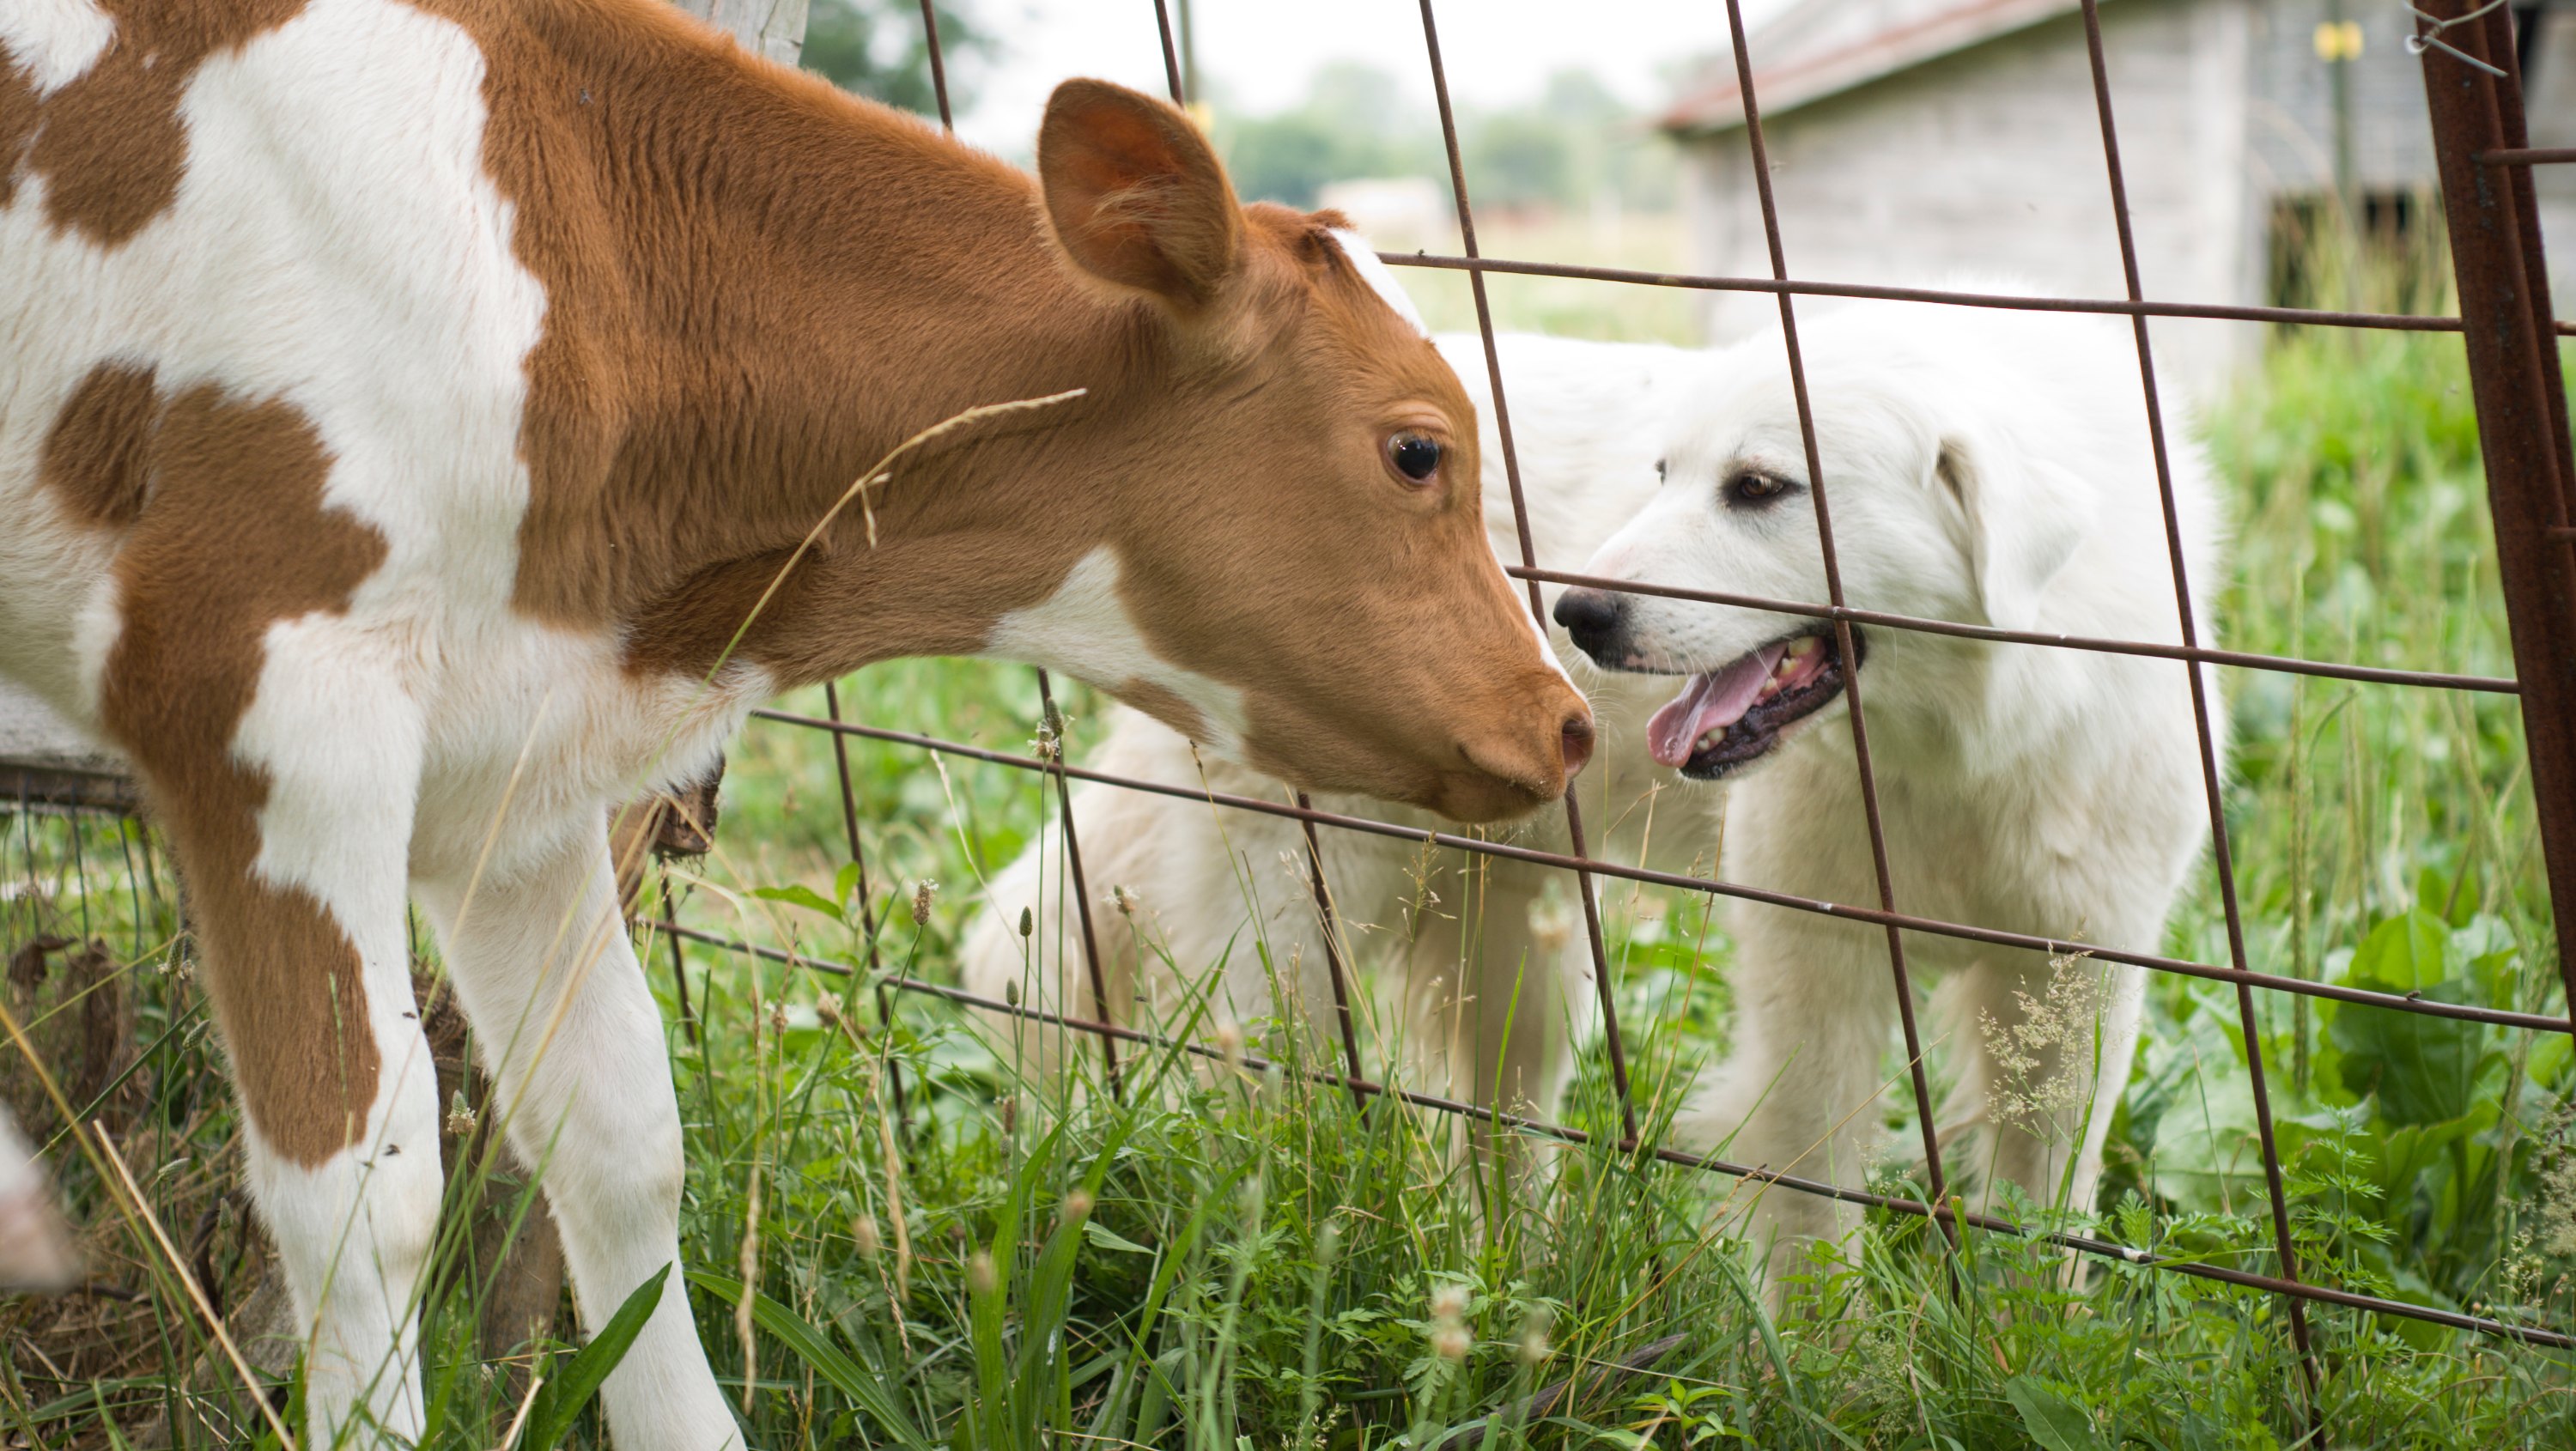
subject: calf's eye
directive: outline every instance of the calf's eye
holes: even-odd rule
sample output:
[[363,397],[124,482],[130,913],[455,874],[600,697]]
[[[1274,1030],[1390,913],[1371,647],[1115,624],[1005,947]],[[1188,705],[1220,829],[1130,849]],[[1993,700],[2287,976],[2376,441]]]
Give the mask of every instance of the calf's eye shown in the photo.
[[1435,439],[1421,433],[1401,432],[1390,437],[1386,446],[1388,459],[1397,472],[1407,479],[1416,483],[1429,482],[1438,471],[1443,455],[1442,445]]

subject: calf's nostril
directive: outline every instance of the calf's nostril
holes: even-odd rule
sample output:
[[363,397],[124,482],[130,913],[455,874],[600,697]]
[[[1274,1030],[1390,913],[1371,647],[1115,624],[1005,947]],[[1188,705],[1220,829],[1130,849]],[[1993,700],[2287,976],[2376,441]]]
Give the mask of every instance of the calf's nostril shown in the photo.
[[1595,729],[1587,714],[1568,717],[1561,726],[1560,737],[1561,752],[1565,776],[1569,781],[1583,769],[1591,757],[1595,743]]

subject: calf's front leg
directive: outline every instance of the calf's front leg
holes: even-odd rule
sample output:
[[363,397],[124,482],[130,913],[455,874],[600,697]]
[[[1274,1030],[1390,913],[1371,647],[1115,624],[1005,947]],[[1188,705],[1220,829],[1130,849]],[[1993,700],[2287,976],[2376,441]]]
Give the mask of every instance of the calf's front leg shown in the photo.
[[[1864,1187],[1879,1133],[1880,1096],[1894,1086],[1880,1071],[1896,1014],[1883,936],[1877,927],[1740,902],[1733,916],[1738,948],[1731,1050],[1676,1118],[1676,1136],[1693,1152],[1716,1152],[1741,1164],[1851,1188]],[[1815,1241],[1846,1240],[1860,1229],[1861,1211],[1847,1203],[1770,1184],[1748,1182],[1743,1191],[1753,1204],[1746,1231],[1768,1258],[1767,1292],[1775,1308],[1785,1302],[1790,1279],[1802,1272]]]
[[256,681],[185,668],[193,661],[152,658],[166,621],[143,609],[130,616],[108,689],[108,722],[143,770],[183,873],[205,982],[225,1038],[246,1123],[247,1185],[274,1238],[299,1325],[311,1328],[305,1361],[310,1445],[410,1445],[422,1428],[414,1301],[432,1242],[442,1183],[433,1068],[410,986],[405,913],[406,854],[421,749],[417,717],[392,670],[371,665],[364,641],[335,617],[310,616],[271,627]]
[[418,896],[437,931],[454,986],[472,1024],[511,1144],[523,1163],[535,1165],[564,1247],[585,1332],[594,1333],[639,1285],[668,1264],[673,1270],[645,1327],[602,1389],[619,1451],[726,1451],[744,1444],[695,1334],[678,1257],[678,1216],[683,1174],[681,1127],[661,1018],[621,922],[604,821],[594,816],[538,861],[494,879],[420,882]]

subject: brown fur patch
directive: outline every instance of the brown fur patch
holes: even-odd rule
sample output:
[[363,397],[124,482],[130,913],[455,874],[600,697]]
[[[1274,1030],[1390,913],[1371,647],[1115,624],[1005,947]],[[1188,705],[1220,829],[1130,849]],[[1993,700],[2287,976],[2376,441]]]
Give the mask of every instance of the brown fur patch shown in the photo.
[[49,430],[40,453],[38,478],[78,520],[94,526],[121,528],[132,524],[142,511],[148,491],[147,455],[162,405],[153,368],[101,362],[84,377]]
[[[1488,560],[1472,486],[1433,499],[1390,486],[1379,458],[1384,429],[1428,412],[1453,439],[1459,475],[1474,476],[1472,411],[1447,368],[1317,238],[1315,220],[1276,207],[1246,207],[1182,236],[1189,307],[1082,271],[1054,238],[1034,179],[908,118],[753,58],[656,0],[412,0],[465,28],[485,53],[485,168],[516,208],[511,246],[546,290],[546,328],[529,358],[520,450],[531,475],[513,603],[535,620],[623,635],[638,672],[688,672],[709,666],[788,551],[864,466],[924,427],[974,406],[1081,387],[1083,403],[993,425],[906,466],[878,503],[885,547],[864,548],[854,511],[745,643],[746,654],[789,680],[820,679],[887,656],[978,650],[997,616],[1044,599],[1084,553],[1109,546],[1125,564],[1136,623],[1173,664],[1302,707],[1254,712],[1283,726],[1256,754],[1300,779],[1422,800],[1447,789],[1459,720],[1515,733],[1572,693],[1536,677],[1517,603]],[[0,56],[0,171],[10,188],[41,177],[55,225],[107,246],[125,241],[171,206],[189,164],[180,104],[199,68],[301,12],[304,0],[105,0],[115,33],[88,72],[39,97],[26,68]],[[104,369],[86,379],[47,443],[47,480],[82,519],[130,531],[134,602],[181,618],[177,588],[132,561],[187,552],[158,516],[188,417],[145,418],[151,393],[140,370]],[[1159,208],[1131,205],[1145,193],[1223,184],[1194,129],[1159,103],[1096,85],[1084,91],[1112,151],[1185,160],[1184,175],[1109,186],[1119,236],[1152,234]],[[342,551],[289,536],[285,581],[337,580]],[[276,601],[259,585],[201,627],[247,635]],[[126,704],[190,712],[176,683],[130,676]],[[254,508],[215,520],[206,559],[256,534]],[[199,572],[218,593],[253,574],[259,545]],[[189,736],[209,760],[237,711]],[[326,608],[346,591],[316,588],[290,602]],[[256,405],[198,400],[194,412],[255,413]],[[1506,774],[1540,782],[1549,763],[1532,759]]]
[[4,47],[0,49],[0,208],[9,205],[14,198],[18,173],[28,142],[32,139],[42,108],[31,74],[10,59]]
[[1130,679],[1114,692],[1118,698],[1172,729],[1195,741],[1207,738],[1206,723],[1197,708],[1185,698],[1153,682],[1141,679]]
[[211,991],[245,1109],[269,1145],[291,1162],[315,1164],[355,1140],[376,1090],[380,1056],[368,1021],[359,956],[342,926],[304,889],[270,883],[255,870],[269,777],[230,751],[263,666],[263,631],[276,620],[345,609],[353,590],[381,564],[387,548],[376,530],[323,503],[331,458],[307,417],[281,400],[249,401],[201,384],[148,411],[157,421],[147,436],[117,444],[153,482],[114,563],[123,623],[102,680],[101,719],[145,775],[184,866]]
[[[120,245],[174,203],[188,160],[188,136],[178,109],[189,83],[205,60],[232,52],[301,12],[307,0],[101,0],[115,27],[112,40],[89,70],[40,100],[21,71],[15,84],[0,80],[0,153],[14,173],[0,199],[5,201],[19,167],[47,179],[46,212],[56,226],[80,232],[101,245]],[[33,142],[22,151],[8,144],[12,125]]]
[[[912,434],[976,405],[1086,388],[1080,402],[992,424],[903,463],[872,499],[877,545],[852,507],[741,635],[737,654],[786,684],[823,679],[893,655],[978,652],[997,618],[1047,598],[1085,553],[1115,549],[1130,614],[1164,660],[1247,691],[1257,758],[1297,780],[1370,790],[1478,817],[1535,804],[1555,792],[1557,725],[1580,701],[1546,666],[1482,536],[1473,408],[1438,353],[1385,306],[1311,217],[1273,206],[1240,207],[1233,269],[1197,256],[1184,289],[1207,300],[1178,308],[1079,270],[1050,235],[1036,181],[901,116],[756,61],[661,6],[622,0],[413,0],[467,25],[487,53],[486,168],[520,210],[512,246],[549,295],[545,334],[530,358],[521,451],[532,476],[514,599],[520,611],[558,625],[621,631],[635,673],[701,675],[719,659],[805,534],[864,469]],[[1391,483],[1380,454],[1386,429],[1428,421],[1450,442],[1450,488],[1412,491]],[[1099,144],[1119,154],[1204,146],[1175,112],[1159,127],[1113,129]],[[1083,106],[1114,110],[1116,98],[1075,87]]]
[[[972,407],[1084,388],[1080,402],[993,422],[905,461],[872,500],[877,544],[852,506],[740,636],[738,656],[791,685],[897,655],[979,652],[999,616],[1043,601],[1093,549],[1118,553],[1127,610],[1163,659],[1247,692],[1258,759],[1293,778],[1490,816],[1556,793],[1558,722],[1581,701],[1545,664],[1482,532],[1473,407],[1436,350],[1387,308],[1309,215],[1235,203],[1207,143],[1178,111],[1098,82],[1070,82],[1051,105],[1038,180],[897,113],[763,61],[652,0],[410,0],[465,27],[485,54],[485,170],[517,210],[511,247],[548,296],[543,334],[529,357],[520,453],[530,473],[513,605],[554,626],[619,632],[636,675],[701,675],[715,665],[805,535],[864,470],[914,434]],[[1405,489],[1382,463],[1387,430],[1429,425],[1450,443],[1452,488]]]

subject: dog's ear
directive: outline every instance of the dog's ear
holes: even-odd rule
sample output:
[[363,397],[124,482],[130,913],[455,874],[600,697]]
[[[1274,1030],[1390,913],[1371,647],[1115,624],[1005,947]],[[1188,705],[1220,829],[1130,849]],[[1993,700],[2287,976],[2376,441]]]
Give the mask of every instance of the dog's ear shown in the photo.
[[1940,441],[1934,471],[1938,484],[1952,495],[1965,518],[1975,585],[1987,623],[2005,629],[2035,628],[2042,594],[2075,551],[2092,519],[2089,497],[2079,481],[2046,479],[2008,443],[1953,434]]

